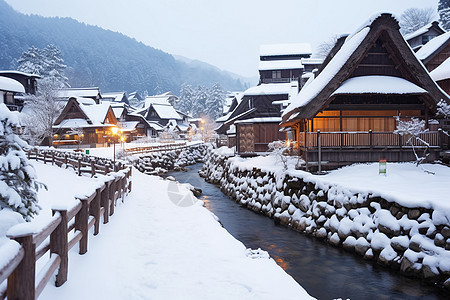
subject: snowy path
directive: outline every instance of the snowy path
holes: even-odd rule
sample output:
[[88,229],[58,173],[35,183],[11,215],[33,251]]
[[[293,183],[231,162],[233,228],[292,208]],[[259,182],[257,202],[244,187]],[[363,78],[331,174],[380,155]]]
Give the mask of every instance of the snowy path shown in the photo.
[[[133,190],[124,203],[120,203],[109,224],[100,226],[100,234],[96,237],[90,236],[88,253],[82,256],[78,255],[76,247],[70,252],[68,282],[58,289],[49,283],[39,299],[304,299],[310,296],[271,259],[264,258],[254,259],[246,256],[245,246],[230,235],[199,202],[190,207],[178,207],[170,201],[167,192],[168,182],[155,177],[144,175],[134,169],[133,176]],[[40,165],[37,171],[52,172],[55,167]]]

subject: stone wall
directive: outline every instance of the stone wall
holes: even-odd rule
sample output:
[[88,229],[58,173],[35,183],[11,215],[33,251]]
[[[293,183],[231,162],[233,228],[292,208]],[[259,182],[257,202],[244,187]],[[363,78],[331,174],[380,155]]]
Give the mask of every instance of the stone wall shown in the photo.
[[204,144],[195,144],[197,145],[188,146],[184,148],[174,150],[159,152],[153,152],[145,154],[135,155],[131,160],[133,165],[141,172],[151,175],[160,175],[166,173],[170,170],[178,171],[183,169],[186,166],[202,162],[207,152],[207,146]]
[[421,277],[450,289],[450,232],[448,216],[441,212],[421,207],[405,207],[369,193],[355,193],[341,186],[326,183],[309,181],[303,178],[290,176],[284,172],[265,172],[257,168],[249,169],[238,165],[225,157],[210,151],[205,158],[205,164],[200,175],[210,182],[220,185],[223,192],[242,205],[258,213],[264,214],[279,223],[293,229],[324,240],[333,245],[340,247],[391,268],[398,270],[408,276]]

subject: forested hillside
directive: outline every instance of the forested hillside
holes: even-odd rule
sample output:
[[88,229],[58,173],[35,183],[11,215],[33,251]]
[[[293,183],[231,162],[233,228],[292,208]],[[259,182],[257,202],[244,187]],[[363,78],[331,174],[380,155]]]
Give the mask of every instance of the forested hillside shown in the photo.
[[220,83],[226,90],[242,90],[244,87],[240,80],[214,68],[206,68],[202,65],[189,63],[175,59],[172,55],[148,46],[122,34],[94,26],[84,24],[69,18],[46,18],[34,15],[29,16],[16,12],[4,1],[0,0],[0,69],[15,69],[17,65],[16,61],[25,50],[32,46],[43,48],[49,44],[55,44],[61,51],[67,67],[66,74],[72,87],[99,86],[102,91],[148,91],[149,95],[170,90],[178,94],[182,83],[211,86],[215,83]]

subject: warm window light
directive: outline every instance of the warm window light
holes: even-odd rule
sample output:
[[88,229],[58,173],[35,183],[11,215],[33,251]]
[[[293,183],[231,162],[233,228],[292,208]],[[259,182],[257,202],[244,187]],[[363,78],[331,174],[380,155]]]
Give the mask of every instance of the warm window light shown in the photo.
[[125,137],[121,137],[121,141],[124,142],[125,142],[126,138],[125,140]]
[[291,146],[291,142],[292,141],[288,140],[286,142],[287,147],[290,147]]
[[59,135],[58,134],[54,134],[54,138],[58,138]]
[[201,130],[204,130],[204,127],[201,127]]
[[204,124],[205,122],[205,120],[203,119],[201,119],[201,123]]
[[116,135],[118,133],[119,129],[118,127],[112,127],[112,129],[111,130],[113,135]]

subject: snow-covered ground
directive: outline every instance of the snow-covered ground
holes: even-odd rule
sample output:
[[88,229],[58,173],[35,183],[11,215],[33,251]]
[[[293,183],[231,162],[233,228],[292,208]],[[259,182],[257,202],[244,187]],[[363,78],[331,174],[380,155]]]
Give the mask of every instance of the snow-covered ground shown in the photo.
[[[214,216],[198,201],[192,206],[184,207],[176,206],[169,196],[170,189],[174,196],[173,185],[169,188],[170,182],[133,170],[133,190],[126,198],[124,203],[120,203],[109,223],[101,226],[99,236],[89,236],[89,250],[85,255],[79,256],[77,246],[69,253],[69,277],[67,282],[58,289],[50,282],[41,294],[40,299],[235,299],[301,299],[310,298],[306,291],[300,286],[271,259],[264,254],[250,254],[242,243],[233,238],[216,220]],[[91,192],[98,183],[89,177],[77,176],[73,172],[33,161],[38,175],[38,180],[48,185],[48,191],[40,190],[39,197],[43,210],[36,222],[43,222],[50,217],[50,208],[57,202],[72,202],[75,195]],[[192,193],[180,185],[178,195],[184,196]]]

